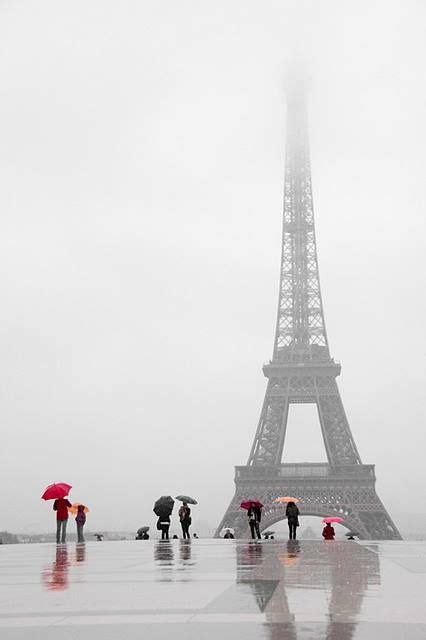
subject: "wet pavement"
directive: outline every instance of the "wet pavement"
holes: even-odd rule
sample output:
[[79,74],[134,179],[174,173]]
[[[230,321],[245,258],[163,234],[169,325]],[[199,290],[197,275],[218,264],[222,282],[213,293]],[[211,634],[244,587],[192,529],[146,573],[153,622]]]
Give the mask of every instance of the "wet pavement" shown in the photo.
[[426,542],[400,542],[302,541],[298,542],[213,540],[196,540],[97,542],[61,545],[44,544],[0,546],[0,639],[5,640],[132,640],[141,639],[229,640],[237,638],[271,640],[303,639],[360,640],[383,638],[387,640],[426,640]]

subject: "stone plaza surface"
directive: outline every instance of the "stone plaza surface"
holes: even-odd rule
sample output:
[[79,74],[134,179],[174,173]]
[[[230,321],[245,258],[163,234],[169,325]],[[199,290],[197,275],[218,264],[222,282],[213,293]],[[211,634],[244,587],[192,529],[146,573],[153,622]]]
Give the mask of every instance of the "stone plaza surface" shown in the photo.
[[183,638],[190,640],[242,638],[272,640],[300,639],[357,640],[383,638],[390,640],[426,639],[426,542],[404,542],[302,541],[298,542],[213,540],[195,540],[99,542],[61,545],[45,544],[0,546],[0,639],[5,640],[61,640],[88,639],[117,640]]

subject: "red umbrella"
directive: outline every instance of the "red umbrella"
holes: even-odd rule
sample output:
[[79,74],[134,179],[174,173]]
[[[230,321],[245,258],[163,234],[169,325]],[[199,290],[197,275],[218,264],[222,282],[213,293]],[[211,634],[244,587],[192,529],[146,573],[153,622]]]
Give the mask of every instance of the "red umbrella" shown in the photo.
[[252,507],[262,508],[264,506],[263,505],[260,501],[256,500],[245,500],[241,502],[240,507],[241,508],[247,510],[248,510]]
[[339,517],[334,517],[330,516],[323,519],[322,522],[327,524],[328,523],[341,523],[345,520],[343,518]]
[[61,498],[68,496],[70,489],[71,491],[72,486],[66,483],[53,483],[46,488],[41,498],[45,500],[49,500]]

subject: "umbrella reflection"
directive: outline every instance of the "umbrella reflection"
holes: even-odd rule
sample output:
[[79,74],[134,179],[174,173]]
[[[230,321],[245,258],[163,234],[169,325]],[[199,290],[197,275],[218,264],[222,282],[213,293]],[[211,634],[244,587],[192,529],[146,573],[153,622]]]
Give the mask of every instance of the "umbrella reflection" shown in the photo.
[[66,590],[68,587],[68,572],[70,564],[68,558],[68,551],[66,545],[58,545],[56,548],[55,560],[50,567],[48,567],[42,571],[42,583],[47,590]]
[[298,560],[299,560],[298,555],[300,552],[300,544],[298,540],[289,540],[287,543],[287,549],[286,553],[279,554],[278,558],[283,566],[291,566],[297,564]]

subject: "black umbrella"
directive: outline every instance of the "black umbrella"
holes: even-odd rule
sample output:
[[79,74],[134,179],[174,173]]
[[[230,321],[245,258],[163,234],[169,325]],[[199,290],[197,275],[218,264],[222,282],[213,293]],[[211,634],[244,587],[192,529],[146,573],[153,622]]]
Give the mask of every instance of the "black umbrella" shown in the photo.
[[170,496],[162,496],[155,502],[153,510],[156,515],[160,517],[166,516],[170,515],[173,509],[174,503],[174,499]]

